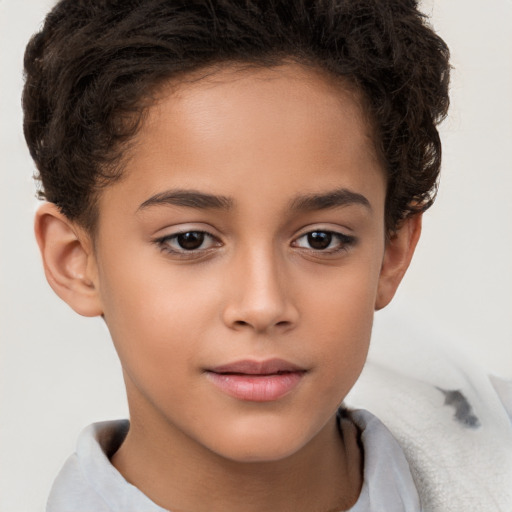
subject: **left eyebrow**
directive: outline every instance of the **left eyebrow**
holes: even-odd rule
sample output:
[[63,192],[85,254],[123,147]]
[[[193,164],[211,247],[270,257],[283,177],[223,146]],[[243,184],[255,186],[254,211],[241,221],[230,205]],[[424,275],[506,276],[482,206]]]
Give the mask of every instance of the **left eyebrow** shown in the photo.
[[228,210],[232,208],[233,204],[233,199],[224,196],[214,195],[193,190],[184,190],[178,189],[165,191],[154,195],[145,201],[138,207],[138,211],[146,209],[153,206],[162,205],[170,205],[179,206],[197,209],[211,209]]
[[290,209],[296,211],[306,211],[323,210],[352,205],[362,205],[370,211],[372,211],[371,205],[368,199],[363,195],[345,188],[334,190],[325,193],[315,194],[299,196],[291,201]]

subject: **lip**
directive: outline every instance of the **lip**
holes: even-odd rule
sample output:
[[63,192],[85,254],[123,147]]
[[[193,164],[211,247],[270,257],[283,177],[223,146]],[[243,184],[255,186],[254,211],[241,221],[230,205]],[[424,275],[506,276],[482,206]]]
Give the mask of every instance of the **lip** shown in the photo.
[[288,394],[297,387],[307,370],[282,359],[270,359],[264,361],[242,360],[208,369],[204,372],[209,381],[225,394],[240,400],[258,402],[268,402],[277,400]]

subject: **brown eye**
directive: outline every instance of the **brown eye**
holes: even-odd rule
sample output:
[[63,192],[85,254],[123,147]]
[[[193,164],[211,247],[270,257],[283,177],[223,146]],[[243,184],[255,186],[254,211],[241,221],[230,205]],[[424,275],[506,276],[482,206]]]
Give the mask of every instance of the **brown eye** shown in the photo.
[[310,247],[317,250],[323,250],[329,247],[332,241],[333,235],[329,232],[315,231],[307,234],[307,241]]
[[190,232],[182,233],[176,236],[176,242],[180,248],[188,251],[192,250],[196,250],[200,248],[204,242],[205,238],[205,232],[192,231]]
[[296,239],[292,244],[293,246],[316,252],[322,252],[326,254],[333,254],[348,249],[356,243],[356,237],[337,232],[325,230],[315,230],[304,234]]
[[204,253],[206,251],[215,247],[219,247],[222,245],[219,240],[209,233],[201,231],[185,231],[183,232],[169,235],[156,239],[155,242],[163,251],[172,254],[191,255]]

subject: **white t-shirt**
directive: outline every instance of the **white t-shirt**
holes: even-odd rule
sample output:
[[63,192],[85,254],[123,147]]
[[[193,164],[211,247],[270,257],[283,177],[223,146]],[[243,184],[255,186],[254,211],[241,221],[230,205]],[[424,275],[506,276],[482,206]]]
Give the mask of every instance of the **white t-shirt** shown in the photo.
[[[76,451],[67,461],[55,481],[48,501],[47,512],[169,512],[154,503],[136,487],[127,482],[110,462],[109,458],[118,448],[126,435],[129,425],[127,420],[111,421],[89,425],[80,435]],[[350,416],[361,432],[361,440],[364,451],[364,481],[360,496],[349,512],[371,512],[382,511],[405,512],[420,512],[418,494],[407,462],[400,446],[389,431],[375,416],[364,410],[351,411]]]

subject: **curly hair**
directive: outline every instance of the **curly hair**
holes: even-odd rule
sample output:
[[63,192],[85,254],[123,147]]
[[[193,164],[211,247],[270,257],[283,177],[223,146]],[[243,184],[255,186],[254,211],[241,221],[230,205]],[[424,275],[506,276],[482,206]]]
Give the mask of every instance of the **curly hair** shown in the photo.
[[407,216],[426,210],[434,202],[441,160],[441,146],[437,125],[446,115],[449,103],[449,51],[445,43],[431,28],[413,0],[61,0],[47,16],[42,29],[32,37],[25,52],[24,130],[29,149],[38,169],[39,196],[56,204],[65,216],[92,230],[97,220],[96,197],[101,188],[122,175],[122,154],[127,145],[135,136],[152,101],[152,93],[159,84],[215,64],[248,63],[263,66],[276,66],[288,60],[313,66],[354,85],[361,91],[377,138],[376,143],[387,177],[385,222],[389,233]]

